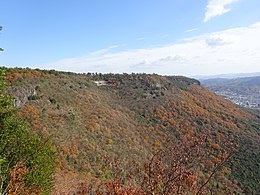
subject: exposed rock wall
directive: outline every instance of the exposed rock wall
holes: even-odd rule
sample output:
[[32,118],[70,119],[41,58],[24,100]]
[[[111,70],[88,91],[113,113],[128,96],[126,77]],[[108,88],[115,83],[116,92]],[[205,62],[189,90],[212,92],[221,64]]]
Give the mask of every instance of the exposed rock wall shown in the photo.
[[16,87],[12,87],[8,89],[9,93],[14,95],[14,106],[16,107],[20,107],[25,104],[25,103],[29,101],[28,98],[28,97],[32,96],[36,96],[37,94],[37,92],[34,87],[26,88]]

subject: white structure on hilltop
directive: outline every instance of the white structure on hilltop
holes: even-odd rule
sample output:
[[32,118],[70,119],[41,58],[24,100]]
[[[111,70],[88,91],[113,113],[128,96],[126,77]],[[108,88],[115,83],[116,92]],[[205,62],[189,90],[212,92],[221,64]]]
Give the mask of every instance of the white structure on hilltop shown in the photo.
[[105,81],[99,80],[101,81],[94,81],[94,83],[98,86],[104,86],[109,85],[108,82],[109,81]]

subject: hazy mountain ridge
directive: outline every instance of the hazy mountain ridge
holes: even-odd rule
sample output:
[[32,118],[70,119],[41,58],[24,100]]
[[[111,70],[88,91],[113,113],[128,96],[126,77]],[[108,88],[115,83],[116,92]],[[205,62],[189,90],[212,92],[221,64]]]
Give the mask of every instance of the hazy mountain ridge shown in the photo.
[[222,84],[226,84],[231,86],[232,87],[252,87],[259,86],[260,84],[260,76],[253,76],[255,77],[250,77],[236,78],[230,79],[218,78],[203,80],[202,79],[201,83],[206,86],[212,86]]
[[[78,74],[49,71],[18,69],[8,69],[7,79],[11,85],[10,90],[20,103],[20,115],[28,121],[36,133],[49,135],[53,141],[59,156],[58,160],[59,164],[56,176],[56,192],[73,192],[80,183],[75,182],[75,177],[83,180],[108,178],[108,174],[101,169],[104,155],[119,156],[127,170],[129,159],[134,159],[140,163],[152,155],[156,148],[163,148],[175,143],[182,137],[189,139],[193,137],[205,137],[207,148],[203,148],[205,153],[210,153],[208,165],[203,165],[205,171],[199,171],[203,175],[207,175],[219,161],[218,156],[226,149],[225,142],[236,143],[242,146],[236,155],[236,159],[226,168],[226,172],[220,172],[208,186],[215,192],[224,190],[227,183],[239,183],[245,191],[256,191],[260,180],[258,172],[251,173],[250,169],[258,170],[257,163],[260,157],[259,150],[260,146],[259,139],[259,116],[254,113],[249,113],[200,86],[200,81],[184,77],[167,77],[158,75],[136,74]],[[98,86],[94,81],[104,81],[104,85]],[[218,184],[214,183],[220,179],[226,185]],[[61,180],[67,176],[67,180]],[[249,153],[248,148],[252,148]]]
[[255,72],[251,73],[236,73],[226,74],[210,75],[204,75],[190,76],[193,78],[200,80],[217,79],[233,79],[237,78],[252,77],[260,76],[260,72]]

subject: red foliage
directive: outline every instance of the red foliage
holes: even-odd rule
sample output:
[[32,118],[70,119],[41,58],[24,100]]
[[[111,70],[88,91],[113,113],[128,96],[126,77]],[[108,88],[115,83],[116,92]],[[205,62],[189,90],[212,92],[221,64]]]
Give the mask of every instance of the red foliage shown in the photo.
[[19,195],[28,194],[37,195],[41,193],[41,189],[37,187],[33,186],[35,187],[29,186],[29,187],[25,185],[25,177],[28,171],[28,169],[24,164],[23,162],[18,162],[14,168],[10,169],[10,181],[7,187],[7,194],[14,195]]
[[[193,139],[188,141],[184,141],[170,149],[164,150],[160,150],[141,168],[134,162],[130,163],[129,166],[130,172],[126,174],[120,167],[120,160],[117,158],[111,161],[108,156],[105,156],[105,164],[112,171],[112,175],[114,179],[106,181],[95,187],[85,184],[78,188],[78,193],[83,194],[90,190],[95,194],[127,195],[138,194],[136,195],[155,194],[167,195],[176,194],[205,194],[209,193],[206,185],[215,173],[220,170],[220,169],[230,156],[225,153],[222,155],[222,159],[212,171],[208,178],[202,182],[198,176],[198,170],[202,169],[201,165],[206,164],[207,168],[211,169],[214,165],[202,151],[200,146],[205,145],[200,140]],[[127,175],[126,179],[122,178],[123,173]]]

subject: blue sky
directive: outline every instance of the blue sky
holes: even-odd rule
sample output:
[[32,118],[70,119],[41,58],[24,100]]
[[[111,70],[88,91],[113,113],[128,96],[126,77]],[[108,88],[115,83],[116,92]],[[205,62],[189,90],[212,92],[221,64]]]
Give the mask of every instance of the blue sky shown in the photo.
[[245,72],[260,72],[260,0],[147,0],[22,0],[1,0],[0,7],[0,23],[3,27],[0,37],[0,46],[6,50],[0,53],[0,65],[11,67],[25,67],[61,70],[79,72],[142,72],[163,74],[202,75]]

